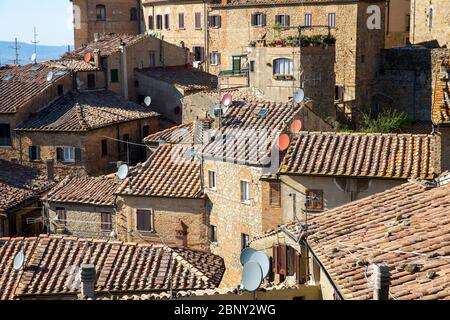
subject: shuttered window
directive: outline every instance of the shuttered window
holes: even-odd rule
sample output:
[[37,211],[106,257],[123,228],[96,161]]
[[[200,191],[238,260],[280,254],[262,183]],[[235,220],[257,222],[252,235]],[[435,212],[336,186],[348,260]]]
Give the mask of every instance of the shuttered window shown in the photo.
[[112,231],[112,214],[110,213],[101,213],[101,227],[103,231]]
[[273,271],[275,274],[284,275],[284,276],[288,275],[288,248],[286,244],[274,244],[273,247]]
[[315,211],[319,211],[324,210],[323,190],[307,190],[306,193],[306,209],[308,210]]
[[280,207],[281,203],[281,185],[278,181],[277,183],[270,183],[270,206],[275,207]]
[[153,210],[138,210],[137,213],[137,229],[138,231],[142,231],[153,232],[154,230],[154,214]]
[[201,14],[200,12],[196,12],[195,15],[195,29],[201,29],[202,25],[201,20]]
[[295,258],[294,256],[295,262],[295,271],[294,269],[296,276],[296,282],[298,285],[303,284],[304,281],[303,280],[301,274],[301,254],[297,251],[295,251]]
[[262,13],[254,13],[256,14],[252,14],[251,19],[251,25],[254,26],[266,26],[266,14]]
[[156,29],[161,30],[163,25],[163,19],[162,15],[157,15],[156,18]]
[[65,208],[59,207],[57,208],[56,209],[56,220],[58,224],[66,225],[67,223],[66,211]]
[[185,24],[184,13],[179,13],[178,15],[179,29],[185,29]]
[[219,15],[211,15],[208,20],[210,28],[221,28],[221,16]]
[[328,13],[328,27],[333,28],[337,27],[336,26],[336,13]]
[[38,146],[29,146],[29,160],[32,161],[36,161],[40,160],[40,147]]
[[305,16],[305,21],[304,25],[307,27],[311,27],[312,25],[312,14],[310,13],[306,13]]
[[168,30],[170,29],[170,18],[169,14],[165,14],[165,24],[164,22],[165,26],[165,29]]
[[154,30],[154,16],[152,15],[148,17],[148,24],[149,30]]
[[283,26],[290,26],[290,16],[288,15],[276,15],[275,18],[275,23],[280,25]]
[[11,146],[11,132],[10,125],[8,124],[0,124],[0,146]]

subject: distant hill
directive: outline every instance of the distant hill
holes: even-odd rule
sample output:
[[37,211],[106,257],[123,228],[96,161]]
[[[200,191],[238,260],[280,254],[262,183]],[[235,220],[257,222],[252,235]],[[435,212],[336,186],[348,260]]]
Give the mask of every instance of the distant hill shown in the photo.
[[[68,50],[68,46],[53,46],[37,45],[37,61],[44,61],[53,59],[57,59]],[[15,60],[15,51],[10,47],[14,47],[14,42],[0,41],[0,64],[3,65],[9,63],[13,63],[9,60]],[[34,44],[19,42],[18,45],[20,47],[19,52],[20,56],[19,57],[20,61],[18,62],[21,64],[26,64],[31,62],[30,58],[34,51]]]

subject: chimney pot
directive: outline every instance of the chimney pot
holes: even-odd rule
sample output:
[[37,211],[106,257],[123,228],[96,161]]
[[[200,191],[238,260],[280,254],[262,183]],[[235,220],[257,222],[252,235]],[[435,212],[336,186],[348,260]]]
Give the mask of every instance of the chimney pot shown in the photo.
[[94,299],[96,295],[95,293],[96,273],[95,266],[92,264],[83,264],[81,267],[81,296],[88,299]]
[[54,180],[54,161],[53,159],[49,159],[46,161],[47,173],[47,177],[49,181],[53,182]]

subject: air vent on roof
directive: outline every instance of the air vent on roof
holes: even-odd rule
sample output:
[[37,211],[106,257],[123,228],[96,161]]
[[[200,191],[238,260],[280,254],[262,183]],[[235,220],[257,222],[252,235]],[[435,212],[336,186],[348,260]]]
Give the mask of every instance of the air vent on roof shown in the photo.
[[58,76],[64,76],[66,73],[66,71],[58,71],[53,75]]
[[266,117],[269,112],[269,109],[265,108],[261,109],[257,114],[260,118],[262,118]]
[[36,65],[38,66],[34,66],[30,68],[30,71],[37,71],[41,69],[43,67]]

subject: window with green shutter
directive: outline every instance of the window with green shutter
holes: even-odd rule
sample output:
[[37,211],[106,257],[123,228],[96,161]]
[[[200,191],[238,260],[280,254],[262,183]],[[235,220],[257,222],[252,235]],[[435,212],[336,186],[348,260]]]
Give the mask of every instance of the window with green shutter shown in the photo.
[[111,83],[115,83],[119,82],[119,73],[118,69],[111,69]]
[[75,161],[77,162],[81,162],[81,149],[79,148],[75,148]]
[[29,146],[29,160],[32,161],[36,161],[40,160],[40,147],[38,146]]
[[57,161],[62,161],[64,160],[63,153],[63,148],[61,147],[57,147],[56,150],[57,157]]

